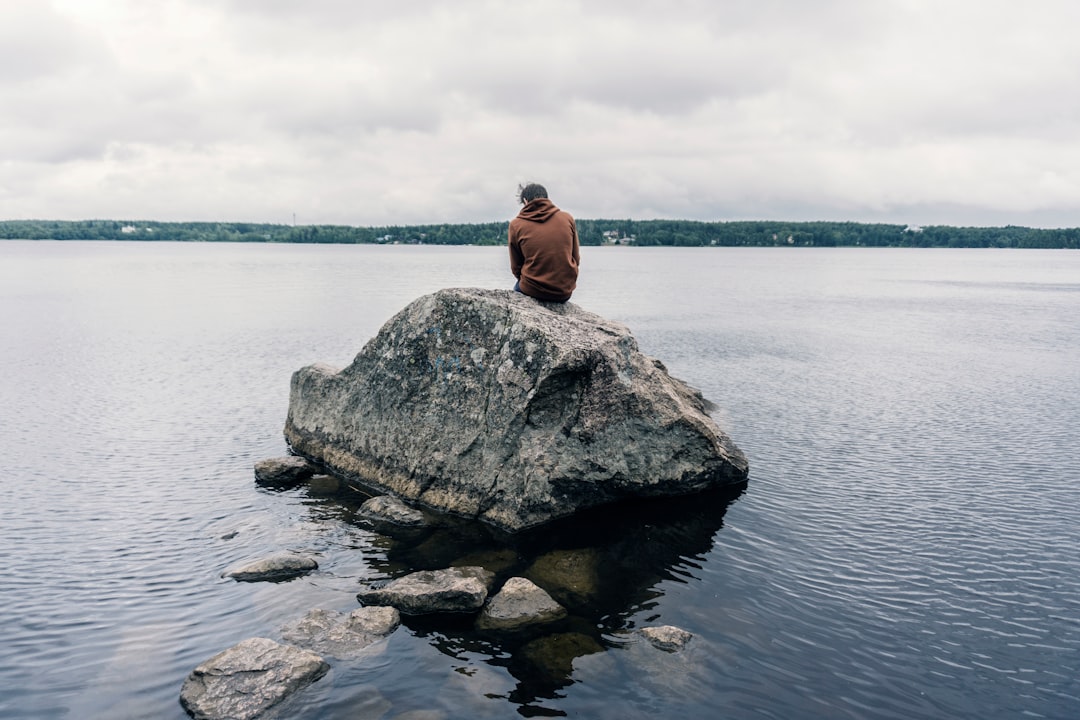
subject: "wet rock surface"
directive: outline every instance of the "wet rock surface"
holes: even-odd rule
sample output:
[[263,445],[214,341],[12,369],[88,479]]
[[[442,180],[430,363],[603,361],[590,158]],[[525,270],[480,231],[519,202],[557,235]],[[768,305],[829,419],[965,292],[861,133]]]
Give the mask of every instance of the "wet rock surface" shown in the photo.
[[647,640],[653,647],[668,652],[676,652],[686,647],[693,637],[691,633],[674,626],[666,625],[662,626],[640,628],[638,634]]
[[[672,576],[681,576],[692,559],[710,551],[727,509],[742,489],[726,488],[691,496],[645,500],[620,506],[618,513],[602,506],[520,533],[505,533],[484,523],[426,513],[428,525],[403,531],[392,524],[376,531],[358,510],[371,496],[343,481],[333,496],[322,495],[309,478],[305,490],[314,515],[333,519],[335,531],[352,536],[338,553],[319,552],[325,567],[317,577],[288,585],[250,588],[252,596],[283,598],[281,608],[292,614],[290,595],[306,584],[323,590],[338,586],[347,605],[357,590],[355,578],[392,577],[397,579],[356,595],[363,606],[356,609],[314,610],[279,627],[282,640],[293,648],[311,651],[333,667],[335,688],[342,677],[362,678],[390,657],[382,652],[398,641],[392,633],[399,621],[410,629],[401,644],[427,640],[449,657],[467,657],[480,645],[499,658],[498,664],[471,666],[467,674],[449,670],[446,691],[474,698],[479,683],[485,688],[482,698],[506,694],[530,714],[566,686],[606,672],[626,675],[659,697],[679,697],[701,684],[711,646],[700,638],[679,646],[684,630],[664,625],[628,631],[626,619],[656,605],[657,587]],[[415,712],[420,717],[483,715],[486,700],[450,711],[438,700],[427,710],[399,697],[389,702],[383,688],[361,682],[350,689],[349,710],[357,716],[397,718]],[[338,692],[325,682],[280,706],[273,706],[260,717],[271,718],[317,712],[320,694]],[[414,593],[399,592],[401,610],[390,607],[380,593],[405,590],[411,584]],[[532,610],[520,610],[512,600],[530,596],[540,599]],[[548,616],[538,610],[550,602],[559,602],[566,614]]]
[[410,507],[399,499],[391,496],[376,496],[364,502],[359,511],[359,515],[376,523],[383,522],[399,526],[412,527],[423,525],[425,521],[423,513]]
[[316,363],[293,375],[285,436],[293,451],[367,487],[446,512],[479,519],[505,530],[517,531],[592,507],[629,498],[681,495],[744,482],[748,468],[745,457],[707,414],[705,401],[698,392],[669,375],[661,363],[642,354],[627,328],[570,304],[546,304],[510,291],[454,289],[419,298],[390,320],[343,371]]
[[392,634],[400,626],[400,615],[395,608],[374,606],[356,609],[350,613],[321,609],[312,610],[303,618],[283,628],[282,633],[283,639],[293,645],[327,656],[338,658],[351,658],[370,646]]
[[304,575],[318,568],[318,563],[314,558],[303,556],[287,554],[276,554],[241,566],[227,571],[221,576],[244,582],[279,581],[294,578]]
[[567,615],[566,609],[552,599],[548,593],[524,577],[513,577],[506,581],[502,588],[484,607],[477,621],[477,628],[483,630],[515,630],[526,626],[549,622],[563,618]]
[[431,571],[418,571],[392,581],[382,588],[371,589],[360,592],[356,597],[363,605],[383,605],[393,607],[405,614],[416,615],[440,613],[472,612],[481,609],[491,588],[494,577],[492,573],[480,567],[473,566]]
[[579,605],[586,604],[596,598],[600,590],[600,568],[604,559],[600,551],[595,548],[574,548],[576,549],[556,550],[541,555],[523,574],[546,590],[559,602],[570,605]]
[[329,669],[329,665],[318,655],[299,648],[280,644],[265,638],[250,638],[212,657],[195,668],[183,685],[180,696],[181,705],[195,720],[252,720],[322,677]]
[[256,480],[259,484],[276,487],[287,487],[294,486],[310,478],[316,474],[316,468],[303,458],[298,456],[287,456],[263,460],[255,464],[254,471]]
[[[315,520],[335,535],[328,551],[322,542],[315,543],[323,569],[310,579],[284,585],[251,587],[253,601],[279,603],[294,619],[286,625],[274,622],[287,646],[311,652],[333,667],[334,679],[258,716],[267,718],[318,713],[323,694],[336,694],[341,677],[364,678],[411,643],[428,641],[447,657],[467,657],[481,647],[499,662],[448,671],[445,691],[471,697],[483,686],[483,698],[506,696],[525,713],[544,713],[543,703],[568,685],[606,673],[631,677],[660,696],[679,696],[701,683],[700,668],[711,646],[670,625],[630,630],[648,615],[648,622],[657,622],[664,613],[641,610],[654,607],[665,579],[683,576],[694,559],[710,551],[728,506],[742,491],[743,485],[725,486],[690,495],[640,499],[589,508],[543,525],[512,532],[472,519],[424,511],[380,497],[372,498],[370,486],[339,475],[305,475],[298,485],[280,485],[291,499],[299,496],[307,510],[301,524]],[[348,690],[350,711],[382,717],[457,715],[485,709],[485,702],[450,710],[439,700],[415,704],[370,683],[360,682]],[[296,620],[295,592],[318,594],[337,609],[313,610]],[[279,579],[282,568],[266,563],[261,569],[244,566],[240,577]],[[403,509],[424,517],[422,525],[406,526],[386,520]],[[337,605],[330,591],[334,587],[363,605],[352,611]],[[201,713],[186,682],[184,706]],[[399,622],[410,630],[396,638],[391,637]],[[318,566],[313,563],[291,568],[302,572]],[[372,586],[357,588],[358,577]],[[303,557],[294,551],[285,558]]]

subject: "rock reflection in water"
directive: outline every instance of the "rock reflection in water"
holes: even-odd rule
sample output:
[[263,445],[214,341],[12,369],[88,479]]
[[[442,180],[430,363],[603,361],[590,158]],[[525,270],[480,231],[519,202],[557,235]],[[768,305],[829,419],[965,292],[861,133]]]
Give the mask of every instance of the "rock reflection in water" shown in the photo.
[[375,525],[354,510],[365,499],[345,492],[333,499],[322,497],[321,502],[341,502],[345,507],[335,514],[375,533],[374,544],[380,551],[365,558],[375,572],[391,579],[416,571],[478,565],[496,574],[495,591],[510,577],[524,576],[546,591],[569,612],[565,618],[512,631],[484,631],[476,628],[476,615],[403,616],[403,624],[416,636],[425,638],[442,653],[457,660],[480,656],[488,665],[505,668],[518,683],[506,699],[520,706],[524,714],[543,714],[543,709],[532,705],[541,699],[557,697],[557,690],[573,682],[574,660],[623,644],[634,627],[633,614],[651,608],[661,593],[657,586],[664,580],[684,581],[711,549],[728,506],[743,492],[739,487],[679,498],[643,501],[599,508],[512,536],[480,523],[429,514],[430,525],[422,528]]

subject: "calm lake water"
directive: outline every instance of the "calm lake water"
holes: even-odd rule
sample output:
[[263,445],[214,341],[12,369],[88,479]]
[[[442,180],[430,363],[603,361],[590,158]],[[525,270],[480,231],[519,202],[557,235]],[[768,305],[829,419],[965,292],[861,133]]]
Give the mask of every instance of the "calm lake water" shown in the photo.
[[[714,414],[751,460],[746,492],[604,513],[500,544],[519,569],[545,552],[573,550],[597,561],[599,585],[572,607],[573,617],[537,636],[477,636],[466,621],[411,621],[357,662],[339,662],[288,709],[296,718],[510,718],[530,715],[593,718],[1080,718],[1080,253],[1072,251],[849,249],[666,249],[585,247],[578,305],[629,325],[643,349],[719,405]],[[280,637],[280,628],[316,607],[351,611],[362,586],[491,548],[497,541],[477,527],[452,525],[417,538],[380,538],[354,518],[362,495],[346,489],[266,490],[253,483],[253,463],[287,453],[282,434],[291,372],[315,361],[345,366],[386,320],[418,296],[450,286],[509,287],[502,248],[38,242],[0,243],[0,419],[2,514],[0,529],[0,718],[186,718],[177,698],[185,676],[201,661],[250,636]],[[239,583],[219,577],[229,567],[281,550],[314,554],[321,569],[291,583]],[[631,631],[655,624],[675,624],[696,634],[684,655],[651,652]]]

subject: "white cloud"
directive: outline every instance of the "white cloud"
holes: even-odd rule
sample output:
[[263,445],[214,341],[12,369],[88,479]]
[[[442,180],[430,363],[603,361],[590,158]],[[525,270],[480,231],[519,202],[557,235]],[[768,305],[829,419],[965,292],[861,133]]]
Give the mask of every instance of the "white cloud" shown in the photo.
[[774,0],[626,2],[554,0],[538,5],[481,0],[395,3],[343,0],[176,0],[148,3],[131,0],[8,0],[0,9],[0,95],[5,131],[0,137],[0,217],[224,219],[368,224],[497,220],[512,214],[515,183],[530,178],[547,183],[558,203],[582,217],[772,218],[1080,225],[1080,98],[1070,89],[1080,53],[1070,34],[1080,19],[1080,7],[1066,0],[1037,0],[1024,5],[996,0],[885,0],[881,2]]

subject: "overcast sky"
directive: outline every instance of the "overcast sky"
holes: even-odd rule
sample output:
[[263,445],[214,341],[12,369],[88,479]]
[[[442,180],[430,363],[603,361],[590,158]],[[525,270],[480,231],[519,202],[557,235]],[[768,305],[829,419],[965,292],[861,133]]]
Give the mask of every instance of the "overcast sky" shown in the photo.
[[0,10],[0,218],[255,221],[368,225],[498,221],[514,215],[517,182],[531,179],[546,184],[555,203],[581,218],[849,220],[922,224],[1080,226],[1080,6],[1076,0],[574,0],[517,1],[468,0],[1,0]]

